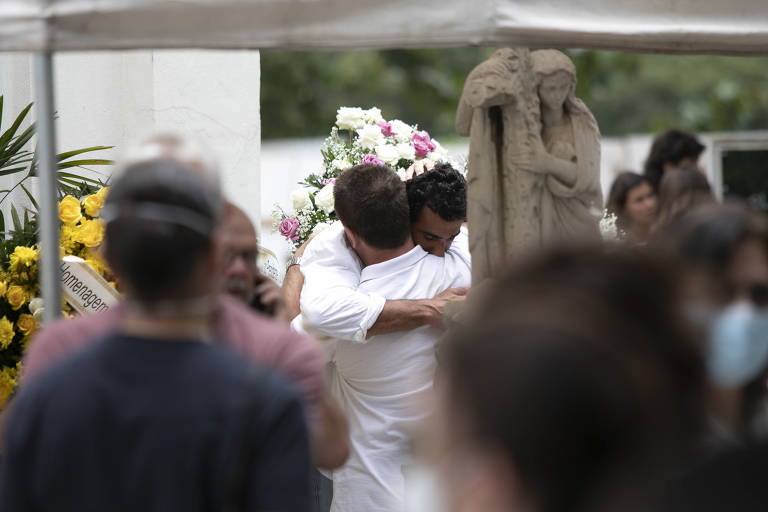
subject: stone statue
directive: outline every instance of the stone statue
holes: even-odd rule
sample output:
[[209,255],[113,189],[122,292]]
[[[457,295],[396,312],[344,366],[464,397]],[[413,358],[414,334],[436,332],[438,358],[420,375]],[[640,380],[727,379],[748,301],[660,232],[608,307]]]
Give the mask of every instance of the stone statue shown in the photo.
[[532,52],[523,48],[505,48],[496,51],[490,58],[476,67],[467,78],[457,113],[456,126],[459,134],[471,137],[468,163],[470,244],[473,260],[473,281],[477,282],[497,274],[510,259],[531,248],[537,248],[548,242],[571,239],[599,238],[598,222],[603,213],[600,183],[600,144],[597,123],[585,105],[575,97],[576,74],[574,65],[567,56],[556,50],[540,50]]

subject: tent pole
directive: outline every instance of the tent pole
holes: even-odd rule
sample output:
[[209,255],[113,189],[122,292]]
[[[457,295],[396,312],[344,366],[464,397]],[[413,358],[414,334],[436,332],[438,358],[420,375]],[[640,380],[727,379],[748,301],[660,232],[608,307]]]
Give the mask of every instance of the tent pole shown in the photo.
[[44,305],[43,319],[46,323],[55,320],[61,313],[61,303],[59,247],[59,225],[56,186],[57,181],[56,150],[54,122],[54,103],[53,54],[49,51],[36,53],[34,58],[36,110],[36,119],[38,139],[38,171],[40,196],[39,201],[40,210],[38,219],[40,256],[39,274]]

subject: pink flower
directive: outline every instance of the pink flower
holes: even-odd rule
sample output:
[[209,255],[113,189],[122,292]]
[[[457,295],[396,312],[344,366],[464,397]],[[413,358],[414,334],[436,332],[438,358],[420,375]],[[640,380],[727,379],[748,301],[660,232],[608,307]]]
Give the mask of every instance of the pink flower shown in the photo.
[[335,184],[336,180],[336,178],[327,178],[329,179],[325,179],[323,182],[324,185]]
[[375,124],[381,128],[381,133],[385,136],[393,136],[396,134],[395,133],[391,124],[387,122],[383,121],[379,121]]
[[294,241],[298,240],[299,222],[296,218],[286,218],[282,220],[279,226],[279,231],[282,236],[289,240]]
[[371,154],[368,154],[363,157],[362,163],[364,164],[368,164],[381,165],[382,167],[386,163],[375,155]]
[[412,137],[413,145],[415,149],[417,157],[422,158],[428,154],[436,149],[436,145],[432,141],[430,136],[427,131],[415,132]]

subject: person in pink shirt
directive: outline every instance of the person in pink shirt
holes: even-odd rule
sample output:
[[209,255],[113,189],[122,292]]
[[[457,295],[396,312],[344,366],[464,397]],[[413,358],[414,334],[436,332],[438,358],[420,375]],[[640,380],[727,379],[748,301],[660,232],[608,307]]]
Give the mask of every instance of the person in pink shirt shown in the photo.
[[[235,206],[228,203],[220,230],[219,243],[222,255],[222,293],[217,299],[214,330],[223,344],[244,358],[276,370],[295,384],[304,396],[310,433],[310,440],[314,463],[319,467],[331,469],[341,466],[347,458],[349,447],[346,420],[325,391],[323,355],[316,341],[291,330],[288,326],[250,308],[249,304],[257,293],[266,301],[279,302],[279,294],[275,294],[271,282],[255,268],[257,246],[255,230],[245,214]],[[61,319],[41,329],[31,340],[23,360],[21,385],[63,359],[116,328],[124,312],[124,305],[119,305],[105,312],[86,315],[72,319]],[[188,141],[165,135],[153,138],[142,147],[141,155],[150,158],[157,156],[177,158],[195,171],[210,175],[210,179],[218,181],[218,175],[206,159],[192,159]],[[232,276],[250,276],[252,285],[245,288],[252,293],[243,294],[241,288],[232,287]]]

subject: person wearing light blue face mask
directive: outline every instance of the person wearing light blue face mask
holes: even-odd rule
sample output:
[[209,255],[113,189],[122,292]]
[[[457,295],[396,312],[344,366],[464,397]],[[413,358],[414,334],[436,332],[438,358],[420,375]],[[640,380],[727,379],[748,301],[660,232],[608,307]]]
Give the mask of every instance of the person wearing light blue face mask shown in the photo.
[[708,352],[708,369],[711,379],[716,386],[726,388],[741,387],[763,373],[768,362],[768,312],[749,301],[738,301],[728,306],[721,311],[711,325]]
[[688,264],[689,270],[692,310],[696,310],[695,323],[705,331],[707,368],[712,391],[712,403],[714,434],[720,439],[740,442],[765,437],[768,431],[768,228],[765,217],[737,204],[707,206],[693,211],[656,235],[656,244],[674,249]]

